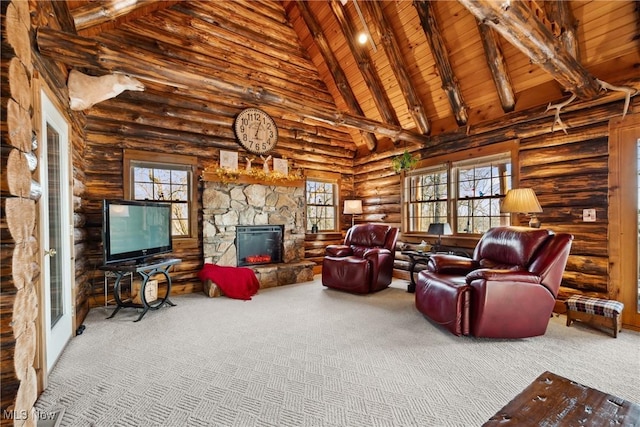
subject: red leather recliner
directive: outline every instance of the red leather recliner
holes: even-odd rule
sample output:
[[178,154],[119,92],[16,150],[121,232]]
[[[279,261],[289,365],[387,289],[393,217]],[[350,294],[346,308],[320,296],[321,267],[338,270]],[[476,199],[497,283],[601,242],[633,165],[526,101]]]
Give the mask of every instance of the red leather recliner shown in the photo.
[[325,250],[322,272],[322,282],[324,286],[349,292],[363,294],[374,292],[387,288],[391,282],[393,270],[398,229],[384,224],[371,223],[355,225],[348,230],[343,245],[329,245]]
[[477,244],[472,259],[446,254],[436,254],[431,257],[426,269],[419,273],[415,296],[415,303],[418,310],[434,322],[443,326],[456,335],[472,335],[478,337],[505,338],[520,338],[544,335],[553,309],[574,236],[565,233],[555,234],[549,230],[524,227],[497,227],[488,230]]

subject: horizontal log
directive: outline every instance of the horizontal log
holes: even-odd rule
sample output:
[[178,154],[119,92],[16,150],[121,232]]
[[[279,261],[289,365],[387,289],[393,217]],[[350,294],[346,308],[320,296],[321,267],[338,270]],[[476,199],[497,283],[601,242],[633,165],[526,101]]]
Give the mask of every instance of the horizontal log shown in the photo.
[[[282,64],[260,64],[260,53],[256,53],[256,57],[239,57],[246,49],[240,50],[236,49],[236,53],[230,52],[226,58],[218,58],[211,55],[211,45],[203,45],[200,49],[196,50],[185,48],[183,41],[188,34],[167,35],[157,28],[157,25],[163,26],[163,21],[159,20],[155,22],[142,23],[134,30],[126,31],[124,35],[131,44],[144,51],[149,55],[170,57],[174,61],[182,61],[195,71],[205,76],[205,69],[210,77],[224,78],[226,83],[240,87],[250,79],[257,85],[267,88],[281,96],[302,103],[316,103],[324,108],[333,108],[332,100],[325,87],[317,85],[313,86],[297,81],[293,81],[283,72],[276,75],[276,71],[266,71],[270,69],[277,70],[282,68]],[[119,35],[111,39],[114,44],[119,40]],[[181,32],[185,32],[188,26],[181,26]],[[147,27],[147,34],[139,33]],[[264,70],[257,73],[256,68]],[[165,21],[164,25],[171,24]],[[254,68],[249,68],[250,63]],[[295,75],[299,74],[300,69]]]
[[557,180],[546,177],[540,178],[532,178],[528,177],[520,180],[520,186],[525,187],[529,187],[535,189],[536,194],[556,194],[563,195],[566,193],[585,192],[598,191],[608,191],[608,171],[602,171],[600,172],[595,172],[581,179],[577,176],[573,179]]
[[562,282],[564,286],[566,286],[583,291],[588,291],[606,293],[607,291],[607,283],[606,278],[599,275],[593,275],[583,274],[579,272],[565,271]]
[[29,2],[11,1],[6,8],[6,21],[5,25],[6,37],[9,46],[12,48],[15,55],[27,68],[30,75],[33,70],[31,61],[32,53],[29,33],[31,25],[29,5]]
[[543,168],[538,166],[532,167],[525,167],[521,168],[521,177],[523,180],[530,179],[550,177],[557,179],[564,176],[572,176],[578,173],[583,176],[587,177],[591,174],[597,174],[607,170],[607,157],[603,156],[602,157],[594,158],[565,161],[556,163],[548,164]]
[[[157,3],[153,0],[139,0],[135,2],[123,2],[119,0],[105,0],[98,3],[90,2],[73,10],[73,19],[76,30],[81,31],[93,26],[97,26],[107,22],[113,21],[120,17],[125,16],[135,10],[146,7],[150,4]],[[172,2],[164,2],[170,5]]]
[[526,150],[540,148],[548,148],[557,146],[561,146],[565,144],[578,143],[589,140],[607,138],[609,133],[608,126],[608,121],[602,121],[573,130],[566,134],[562,132],[547,133],[529,138],[522,138],[520,141],[520,150]]
[[112,72],[120,72],[131,75],[140,79],[154,81],[171,86],[198,87],[205,85],[208,89],[235,96],[247,102],[259,101],[278,110],[301,115],[318,121],[336,126],[345,126],[401,140],[420,143],[428,141],[426,137],[388,124],[383,124],[364,117],[349,115],[338,111],[316,108],[309,104],[296,102],[281,96],[269,89],[261,87],[229,84],[226,79],[218,78],[203,67],[175,60],[175,67],[166,67],[166,63],[159,57],[129,45],[126,51],[121,50],[117,42],[104,40],[99,43],[88,39],[47,28],[40,28],[36,37],[40,53],[45,56],[63,60],[67,65],[102,70],[107,69]]
[[28,110],[21,108],[18,103],[11,99],[7,102],[7,128],[10,144],[22,151],[27,152],[31,151],[32,141],[32,131],[31,118]]
[[[276,58],[282,63],[291,62],[292,58],[298,58],[308,56],[298,42],[298,36],[289,24],[289,20],[283,8],[277,3],[265,2],[261,4],[254,2],[247,4],[240,2],[196,2],[187,3],[183,2],[175,9],[209,24],[211,28],[219,27],[219,31],[212,34],[214,38],[234,41],[241,46],[247,47],[253,51],[268,49],[269,54]],[[316,74],[318,69],[309,61],[297,65],[305,70],[297,70],[297,74]],[[226,28],[233,29],[232,31],[222,32]],[[194,22],[193,26],[198,27],[198,22]]]
[[521,168],[547,165],[551,163],[574,161],[592,158],[601,158],[608,155],[608,138],[604,138],[585,140],[571,144],[567,143],[560,146],[556,146],[534,149],[524,150],[520,150],[518,162]]
[[14,99],[23,110],[28,111],[31,109],[31,85],[27,70],[21,60],[15,57],[10,60],[9,71],[9,84],[12,98]]

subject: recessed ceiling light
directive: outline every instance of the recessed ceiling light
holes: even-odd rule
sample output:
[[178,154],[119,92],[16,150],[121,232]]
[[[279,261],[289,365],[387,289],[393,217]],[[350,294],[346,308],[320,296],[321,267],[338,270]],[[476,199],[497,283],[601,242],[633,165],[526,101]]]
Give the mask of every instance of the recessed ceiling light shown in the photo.
[[367,43],[368,38],[366,34],[367,33],[361,32],[358,36],[358,42],[363,45],[366,43]]

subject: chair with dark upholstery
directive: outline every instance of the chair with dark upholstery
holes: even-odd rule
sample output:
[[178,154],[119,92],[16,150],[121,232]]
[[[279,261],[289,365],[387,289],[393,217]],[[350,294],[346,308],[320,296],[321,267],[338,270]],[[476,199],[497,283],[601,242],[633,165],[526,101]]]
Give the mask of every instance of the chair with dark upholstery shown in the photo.
[[327,287],[354,293],[364,294],[378,291],[388,287],[391,282],[393,270],[398,229],[384,224],[371,223],[355,225],[347,231],[343,245],[329,245],[325,250],[322,272],[322,284]]
[[544,335],[553,310],[574,236],[565,233],[555,234],[549,230],[524,227],[496,227],[487,231],[477,244],[472,259],[448,254],[436,254],[431,256],[427,268],[419,273],[415,296],[416,308],[432,321],[443,326],[455,335],[472,335],[478,337],[505,338],[520,338]]

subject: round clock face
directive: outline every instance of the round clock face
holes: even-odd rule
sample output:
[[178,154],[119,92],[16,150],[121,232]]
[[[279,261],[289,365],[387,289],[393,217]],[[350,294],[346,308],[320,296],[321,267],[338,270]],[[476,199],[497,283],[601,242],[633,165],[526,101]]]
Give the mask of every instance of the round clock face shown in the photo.
[[256,108],[247,108],[239,113],[234,124],[234,131],[239,143],[248,151],[255,154],[265,154],[274,148],[277,142],[278,136],[278,132],[277,127],[274,121],[268,114],[261,110]]

